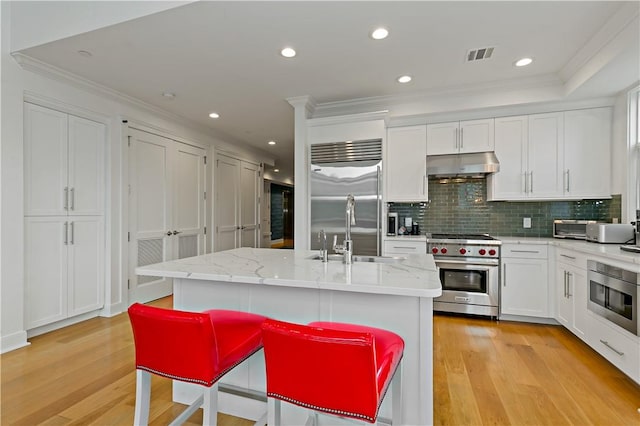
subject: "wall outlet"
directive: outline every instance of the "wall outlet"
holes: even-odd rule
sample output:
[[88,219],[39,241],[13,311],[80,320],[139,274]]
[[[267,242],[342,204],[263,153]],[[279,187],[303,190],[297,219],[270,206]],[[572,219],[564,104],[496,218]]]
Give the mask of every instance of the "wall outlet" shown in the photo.
[[532,224],[531,218],[530,217],[526,217],[524,218],[523,219],[523,228],[531,228]]
[[614,217],[613,219],[612,217],[612,223],[616,224],[619,223],[619,218]]

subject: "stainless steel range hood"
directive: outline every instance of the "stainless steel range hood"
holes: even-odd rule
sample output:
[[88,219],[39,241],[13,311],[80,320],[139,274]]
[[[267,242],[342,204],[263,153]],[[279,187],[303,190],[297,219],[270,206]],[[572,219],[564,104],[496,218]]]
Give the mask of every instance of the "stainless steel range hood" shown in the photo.
[[435,177],[484,177],[486,174],[498,172],[500,167],[499,162],[494,152],[483,152],[479,153],[455,154],[426,156],[427,168],[427,175]]

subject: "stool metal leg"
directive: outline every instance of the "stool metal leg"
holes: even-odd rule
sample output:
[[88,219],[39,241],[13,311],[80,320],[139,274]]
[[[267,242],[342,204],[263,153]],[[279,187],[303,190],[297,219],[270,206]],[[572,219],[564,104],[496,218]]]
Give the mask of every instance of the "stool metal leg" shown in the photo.
[[277,399],[269,397],[267,401],[268,413],[268,426],[281,426],[281,401]]
[[392,425],[402,425],[402,362],[401,360],[397,367],[391,383],[392,409]]
[[138,369],[136,371],[136,396],[135,403],[134,426],[147,426],[149,418],[150,400],[151,386],[150,388],[151,380],[151,375],[149,372]]
[[203,426],[217,426],[218,399],[218,383],[216,382],[213,386],[205,388],[204,394],[203,411]]

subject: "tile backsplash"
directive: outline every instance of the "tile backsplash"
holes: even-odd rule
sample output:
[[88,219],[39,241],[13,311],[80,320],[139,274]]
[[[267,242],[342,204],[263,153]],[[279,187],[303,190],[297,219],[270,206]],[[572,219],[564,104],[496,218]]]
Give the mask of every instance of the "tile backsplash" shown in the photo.
[[[610,222],[615,218],[621,218],[621,194],[613,195],[612,199],[594,200],[530,202],[508,202],[504,201],[490,202],[486,201],[486,179],[466,179],[461,182],[440,183],[439,179],[429,179],[429,193],[430,203],[390,203],[389,211],[398,213],[400,224],[404,224],[404,218],[409,217],[420,224],[420,232],[488,233],[492,235],[533,237],[552,237],[552,223],[554,219],[590,219]],[[523,228],[523,220],[526,216],[531,218],[532,228]]]

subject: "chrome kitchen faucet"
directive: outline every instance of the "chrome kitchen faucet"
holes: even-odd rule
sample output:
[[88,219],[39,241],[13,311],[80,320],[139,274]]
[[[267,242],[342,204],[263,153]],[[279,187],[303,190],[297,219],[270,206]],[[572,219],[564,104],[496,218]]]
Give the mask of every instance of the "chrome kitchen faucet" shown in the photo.
[[337,245],[337,235],[334,235],[333,250],[337,253],[344,254],[344,264],[351,264],[353,259],[353,242],[351,238],[351,226],[356,224],[355,215],[355,197],[351,194],[347,194],[346,211],[346,220],[345,239],[342,245]]

